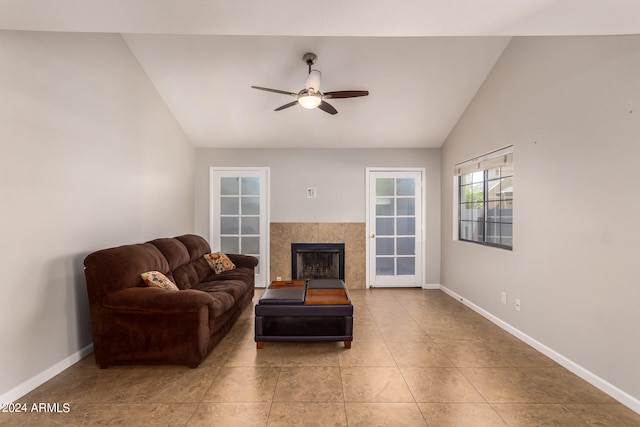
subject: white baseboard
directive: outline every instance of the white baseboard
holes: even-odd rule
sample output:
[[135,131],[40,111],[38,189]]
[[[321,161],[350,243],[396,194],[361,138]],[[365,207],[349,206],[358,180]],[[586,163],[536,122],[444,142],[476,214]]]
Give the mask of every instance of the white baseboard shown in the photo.
[[26,381],[9,391],[0,396],[0,403],[10,403],[15,401],[22,397],[71,366],[93,352],[93,344],[90,344],[77,352],[69,356],[47,369],[43,371]]
[[423,284],[422,289],[441,289],[441,285],[439,284],[425,284],[427,283]]
[[634,411],[640,414],[640,400],[637,399],[581,366],[531,337],[466,299],[444,286],[440,286],[441,290],[450,296],[484,317],[511,334],[523,341],[586,381]]

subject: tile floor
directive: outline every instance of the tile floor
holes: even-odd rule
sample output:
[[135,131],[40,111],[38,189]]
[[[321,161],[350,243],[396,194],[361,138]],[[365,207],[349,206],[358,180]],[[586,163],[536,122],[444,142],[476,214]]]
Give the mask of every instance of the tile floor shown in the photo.
[[253,340],[253,307],[248,308],[227,337],[197,369],[175,366],[122,366],[99,370],[91,355],[22,398],[19,402],[69,403],[68,413],[0,413],[0,425],[33,426],[67,425],[242,426],[511,426],[549,425],[570,426],[640,426],[640,416],[590,385],[440,291],[412,289],[351,290],[355,311],[353,348],[347,351],[341,343],[266,343],[265,348],[258,351]]

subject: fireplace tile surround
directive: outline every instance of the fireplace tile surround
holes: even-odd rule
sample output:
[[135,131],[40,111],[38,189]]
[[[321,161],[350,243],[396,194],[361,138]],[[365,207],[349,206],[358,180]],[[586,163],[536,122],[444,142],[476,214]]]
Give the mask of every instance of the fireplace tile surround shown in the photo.
[[366,277],[366,223],[270,223],[270,264],[271,268],[270,277],[271,282],[280,276],[283,280],[290,279],[291,271],[291,243],[345,243],[345,284],[350,289],[364,289]]

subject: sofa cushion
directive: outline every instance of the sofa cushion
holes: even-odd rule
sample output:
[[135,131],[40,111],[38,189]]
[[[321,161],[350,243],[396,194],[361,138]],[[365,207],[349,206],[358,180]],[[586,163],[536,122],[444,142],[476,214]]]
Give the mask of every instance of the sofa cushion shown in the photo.
[[156,270],[154,271],[169,272],[169,266],[167,260],[155,246],[147,243],[143,244],[128,245],[101,250],[88,255],[84,260],[86,280],[93,285],[89,288],[89,297],[91,302],[96,302],[105,295],[127,288],[145,286],[140,276],[141,272]]
[[212,273],[207,279],[210,280],[220,281],[233,280],[238,280],[243,281],[247,283],[253,283],[254,272],[254,268],[238,268],[231,270],[227,271],[217,274]]
[[200,283],[193,288],[199,290],[209,293],[210,295],[214,295],[217,293],[225,293],[231,295],[236,300],[240,300],[244,294],[246,294],[249,289],[249,284],[243,281],[237,280],[226,280],[222,281],[211,281]]
[[186,247],[179,240],[172,238],[161,238],[148,242],[158,248],[158,249],[168,261],[170,270],[174,270],[178,267],[187,263],[190,261],[190,255]]
[[201,282],[206,278],[213,273],[204,258],[201,257],[178,267],[172,272],[176,283],[180,289],[189,289]]
[[149,271],[141,274],[141,277],[146,284],[150,287],[155,287],[170,290],[180,290],[170,279],[168,279],[165,275],[158,271]]
[[221,252],[217,252],[215,253],[211,253],[204,255],[204,258],[207,262],[212,270],[217,274],[227,271],[232,270],[236,268],[235,264],[231,261],[227,255]]
[[213,304],[209,305],[209,321],[211,322],[215,319],[221,316],[231,309],[231,308],[236,302],[234,298],[230,294],[222,292],[211,292],[207,293],[213,298]]
[[211,248],[206,240],[200,236],[189,234],[175,237],[175,239],[179,240],[186,248],[189,254],[191,262],[201,257],[206,254],[211,252]]

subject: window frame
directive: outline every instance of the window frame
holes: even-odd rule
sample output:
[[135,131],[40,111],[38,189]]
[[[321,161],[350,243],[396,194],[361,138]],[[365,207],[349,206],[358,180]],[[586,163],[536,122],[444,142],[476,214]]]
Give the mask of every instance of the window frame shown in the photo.
[[[456,178],[457,240],[513,251],[513,182],[514,176],[513,167],[512,146],[511,146],[456,165],[454,171]],[[511,228],[510,239],[510,245],[503,242],[501,232],[497,235],[501,241],[496,242],[487,233],[491,226],[501,228],[506,225]],[[503,192],[502,186],[506,180],[511,180],[511,186],[506,188],[510,190],[511,194],[505,198],[501,193],[498,198],[490,197],[490,193],[495,187],[489,184],[497,181],[501,187],[499,193]],[[465,207],[470,207],[469,212],[478,209],[475,204],[482,205],[481,215],[465,215]],[[511,216],[504,216],[511,221],[502,220],[504,213],[511,211]],[[481,192],[475,191],[481,185],[482,190],[480,198],[474,195]],[[499,170],[498,176],[491,176],[492,171]],[[462,228],[471,225],[472,234],[469,238],[468,227]],[[467,196],[467,190],[471,190],[471,201]],[[499,212],[498,221],[495,220],[495,210]],[[498,207],[491,209],[490,205],[498,203]],[[481,174],[481,180],[474,174]],[[503,175],[504,168],[508,172]],[[468,175],[471,179],[464,180]],[[474,239],[474,235],[480,237]]]

